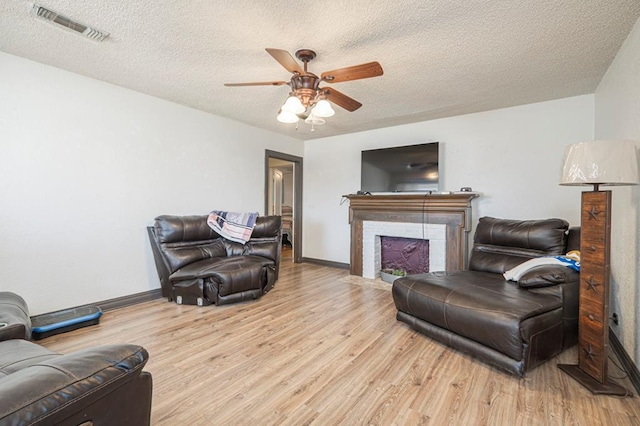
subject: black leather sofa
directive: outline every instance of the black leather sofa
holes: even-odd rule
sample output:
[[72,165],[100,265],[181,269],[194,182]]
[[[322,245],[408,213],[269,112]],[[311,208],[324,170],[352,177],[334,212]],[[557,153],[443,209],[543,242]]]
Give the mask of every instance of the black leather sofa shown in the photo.
[[485,217],[478,221],[468,271],[441,272],[413,275],[398,279],[393,283],[392,292],[397,311],[397,319],[426,335],[511,373],[520,376],[577,342],[579,274],[566,266],[551,265],[536,266],[515,282],[505,280],[502,273],[532,258],[566,254],[569,250],[580,250],[579,228],[568,229],[567,221],[559,219],[524,221],[508,220]]
[[5,324],[0,329],[0,426],[15,425],[113,425],[142,426],[150,424],[152,389],[152,376],[143,370],[148,358],[148,352],[140,346],[127,344],[102,346],[63,355],[26,340],[32,330],[26,304],[22,298],[11,292],[1,292],[0,297],[0,325]]
[[273,287],[278,277],[281,252],[282,226],[281,216],[270,216],[258,217],[250,239],[245,245],[224,239],[208,226],[206,215],[190,216],[176,216],[164,215],[156,218],[153,227],[148,227],[154,258],[164,297],[179,304],[220,305],[256,299],[260,297]]

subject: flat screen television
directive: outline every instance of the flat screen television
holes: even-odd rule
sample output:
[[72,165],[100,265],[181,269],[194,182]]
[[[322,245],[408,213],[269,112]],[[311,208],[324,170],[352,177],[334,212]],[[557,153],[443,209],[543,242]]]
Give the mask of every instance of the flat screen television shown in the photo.
[[431,191],[435,192],[439,190],[440,165],[439,160],[439,142],[433,142],[422,144],[362,151],[361,174],[361,192],[426,192]]

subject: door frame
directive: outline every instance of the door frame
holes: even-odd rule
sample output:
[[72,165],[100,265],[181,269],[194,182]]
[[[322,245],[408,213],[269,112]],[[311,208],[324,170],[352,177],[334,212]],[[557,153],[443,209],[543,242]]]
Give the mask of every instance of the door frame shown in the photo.
[[294,199],[293,212],[294,219],[293,228],[294,237],[293,240],[293,263],[300,263],[302,256],[302,212],[303,158],[275,151],[265,150],[265,166],[264,177],[265,190],[264,199],[264,211],[267,215],[269,203],[269,183],[270,179],[269,172],[269,159],[277,159],[292,162],[294,171],[293,184]]

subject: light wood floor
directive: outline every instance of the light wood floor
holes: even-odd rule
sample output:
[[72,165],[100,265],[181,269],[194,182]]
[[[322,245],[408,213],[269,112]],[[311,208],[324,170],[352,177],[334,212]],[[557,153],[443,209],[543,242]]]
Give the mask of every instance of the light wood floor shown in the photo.
[[[386,284],[349,276],[347,271],[312,265],[283,262],[281,276],[274,289],[258,301],[222,307],[180,306],[162,299],[104,313],[99,325],[40,340],[45,347],[66,353],[94,345],[129,342],[143,345],[151,353],[146,369],[152,373],[154,383],[152,425],[417,425],[640,425],[640,399],[594,396],[558,369],[556,363],[575,363],[577,357],[575,348],[534,370],[523,380],[510,376],[415,332],[396,320],[391,294]],[[612,365],[612,376],[624,374]],[[618,381],[630,389],[628,381]]]

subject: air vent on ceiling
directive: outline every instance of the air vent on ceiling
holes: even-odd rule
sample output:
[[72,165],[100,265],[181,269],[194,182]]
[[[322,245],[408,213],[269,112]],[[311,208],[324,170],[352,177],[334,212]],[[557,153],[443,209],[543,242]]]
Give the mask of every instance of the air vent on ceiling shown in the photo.
[[37,17],[38,17],[56,24],[67,29],[77,32],[95,41],[102,41],[109,36],[109,33],[95,29],[72,20],[55,12],[34,3],[33,10]]

